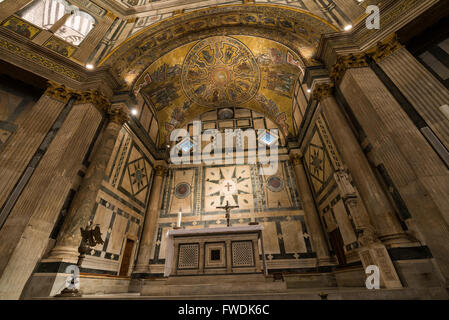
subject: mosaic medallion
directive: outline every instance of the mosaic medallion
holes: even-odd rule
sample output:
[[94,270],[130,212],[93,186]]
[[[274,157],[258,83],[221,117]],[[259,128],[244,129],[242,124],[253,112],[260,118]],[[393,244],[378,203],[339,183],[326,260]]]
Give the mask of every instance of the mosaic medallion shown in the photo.
[[255,58],[252,53],[244,44],[237,40],[229,37],[220,36],[205,39],[197,43],[189,52],[184,61],[181,78],[183,88],[187,96],[193,101],[203,106],[214,107],[223,107],[236,106],[244,103],[248,101],[257,93],[260,83],[260,71]]
[[190,195],[191,191],[191,186],[187,183],[179,183],[175,188],[175,195],[176,197],[181,199],[185,198]]
[[278,192],[282,190],[284,186],[282,179],[276,176],[273,176],[269,178],[268,177],[267,184],[268,189],[274,192]]

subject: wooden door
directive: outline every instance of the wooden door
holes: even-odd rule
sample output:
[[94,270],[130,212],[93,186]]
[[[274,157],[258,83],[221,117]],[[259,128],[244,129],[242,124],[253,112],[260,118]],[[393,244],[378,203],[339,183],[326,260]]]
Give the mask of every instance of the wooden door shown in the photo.
[[132,252],[134,245],[134,241],[126,238],[126,242],[122,260],[120,269],[119,276],[128,276],[128,273],[131,261]]
[[346,265],[346,258],[344,250],[344,242],[340,232],[338,228],[336,228],[336,229],[329,233],[330,237],[330,241],[333,249],[337,257],[340,266],[341,265]]

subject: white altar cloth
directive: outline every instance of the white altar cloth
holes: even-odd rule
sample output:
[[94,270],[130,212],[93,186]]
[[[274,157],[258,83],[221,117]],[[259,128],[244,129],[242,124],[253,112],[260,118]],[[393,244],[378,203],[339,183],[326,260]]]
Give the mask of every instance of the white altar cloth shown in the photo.
[[226,233],[227,234],[234,234],[250,232],[259,231],[260,235],[261,246],[262,252],[264,272],[267,275],[266,261],[263,244],[262,231],[265,228],[261,225],[247,225],[249,226],[227,227],[212,228],[194,229],[173,229],[168,231],[166,235],[167,239],[166,248],[164,275],[164,277],[168,277],[170,274],[172,269],[174,249],[173,240],[175,236],[197,235],[220,234]]

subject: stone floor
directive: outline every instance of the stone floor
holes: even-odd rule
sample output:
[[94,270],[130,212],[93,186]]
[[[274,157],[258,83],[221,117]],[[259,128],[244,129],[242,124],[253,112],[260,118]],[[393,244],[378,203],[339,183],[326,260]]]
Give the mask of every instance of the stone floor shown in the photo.
[[[320,294],[327,294],[327,300],[449,300],[448,294],[445,290],[440,288],[418,289],[395,289],[389,290],[385,289],[377,290],[369,290],[362,288],[314,288],[312,289],[296,289],[281,293],[235,294],[209,295],[170,296],[142,296],[138,293],[105,294],[87,295],[77,299],[104,300],[321,300]],[[44,299],[57,299],[49,297]]]

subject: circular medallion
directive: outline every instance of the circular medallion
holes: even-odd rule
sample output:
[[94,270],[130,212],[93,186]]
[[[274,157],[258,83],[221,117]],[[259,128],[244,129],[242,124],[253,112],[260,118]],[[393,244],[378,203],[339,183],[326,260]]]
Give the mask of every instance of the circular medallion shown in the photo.
[[228,108],[223,108],[218,111],[218,119],[221,120],[232,119],[234,115],[234,113],[232,109]]
[[269,178],[268,177],[267,184],[268,189],[274,192],[278,192],[282,190],[284,186],[283,180],[276,176],[273,176]]
[[185,183],[179,183],[175,188],[175,195],[176,197],[181,199],[185,198],[190,195],[191,190],[191,186],[189,184]]
[[181,78],[184,91],[188,98],[202,106],[215,107],[227,107],[242,104],[250,100],[257,93],[260,83],[260,71],[255,58],[250,50],[241,42],[233,38],[222,36],[218,36],[205,39],[194,45],[187,55],[184,61]]

